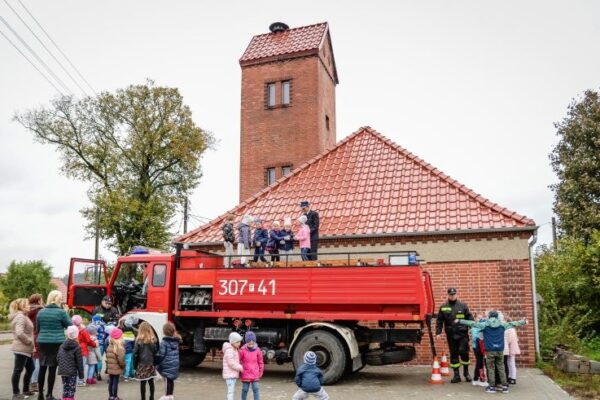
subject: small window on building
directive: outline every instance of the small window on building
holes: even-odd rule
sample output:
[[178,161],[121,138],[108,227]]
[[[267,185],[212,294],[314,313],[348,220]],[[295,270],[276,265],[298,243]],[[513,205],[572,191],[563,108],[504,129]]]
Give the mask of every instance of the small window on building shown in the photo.
[[285,105],[289,105],[290,103],[290,95],[291,81],[287,80],[289,81],[282,81],[282,104]]
[[276,172],[275,168],[267,168],[266,171],[266,179],[267,185],[272,185],[274,182],[275,184],[276,176]]
[[275,101],[276,88],[275,83],[268,83],[267,86],[267,106],[270,107],[274,107],[276,99]]
[[326,129],[329,130],[330,128],[330,120],[328,116],[326,114],[325,119]]
[[166,278],[166,265],[162,264],[156,264],[153,268],[152,286],[155,287],[163,287],[165,286]]
[[290,166],[283,166],[282,169],[282,176],[286,176],[290,174],[292,169],[292,167]]

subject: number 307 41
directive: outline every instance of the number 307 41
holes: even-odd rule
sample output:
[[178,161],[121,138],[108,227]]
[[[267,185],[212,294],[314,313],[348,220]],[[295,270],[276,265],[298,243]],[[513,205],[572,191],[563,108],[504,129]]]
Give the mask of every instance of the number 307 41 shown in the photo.
[[218,295],[223,296],[241,296],[247,294],[262,294],[263,296],[270,295],[274,296],[276,293],[276,281],[273,279],[267,281],[265,280],[256,281],[256,282],[241,279],[237,280],[223,280],[219,280],[219,288]]

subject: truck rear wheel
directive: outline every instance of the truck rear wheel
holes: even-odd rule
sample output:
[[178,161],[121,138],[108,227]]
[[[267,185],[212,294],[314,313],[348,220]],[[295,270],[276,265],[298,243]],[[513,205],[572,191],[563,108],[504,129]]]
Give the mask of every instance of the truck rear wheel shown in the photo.
[[323,371],[324,377],[324,384],[332,384],[338,381],[342,376],[346,368],[347,358],[345,348],[338,338],[332,333],[322,330],[312,331],[302,336],[297,344],[294,348],[293,363],[296,370],[304,363],[303,358],[306,351],[313,351],[317,356],[317,366]]
[[183,368],[191,368],[195,367],[201,363],[202,363],[206,356],[206,353],[199,353],[188,351],[180,353],[180,366]]

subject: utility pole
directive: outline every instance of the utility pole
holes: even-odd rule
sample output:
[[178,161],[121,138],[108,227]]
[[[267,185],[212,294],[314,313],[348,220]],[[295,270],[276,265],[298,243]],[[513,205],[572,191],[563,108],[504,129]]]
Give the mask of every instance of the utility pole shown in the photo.
[[184,203],[184,207],[183,226],[183,232],[184,234],[187,233],[188,227],[188,199],[186,196]]
[[95,230],[95,251],[94,260],[98,260],[99,258],[99,231],[100,215],[100,211],[98,206],[96,209]]
[[553,248],[556,249],[557,247],[557,235],[556,224],[556,220],[553,216],[551,221],[552,223],[552,230],[553,244]]

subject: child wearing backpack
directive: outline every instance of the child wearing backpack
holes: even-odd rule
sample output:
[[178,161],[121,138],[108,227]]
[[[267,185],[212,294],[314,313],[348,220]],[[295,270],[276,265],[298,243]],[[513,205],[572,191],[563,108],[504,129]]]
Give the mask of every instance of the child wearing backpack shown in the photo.
[[264,364],[262,351],[258,346],[255,332],[249,331],[245,335],[245,345],[239,350],[239,357],[243,370],[240,374],[240,379],[242,382],[242,391],[241,400],[247,400],[249,388],[252,387],[253,395],[254,400],[260,400],[259,387],[259,381],[263,374],[264,370]]
[[235,385],[240,373],[244,371],[243,367],[240,362],[239,348],[241,344],[242,338],[237,332],[231,332],[229,336],[229,341],[224,343],[222,348],[223,356],[223,371],[222,375],[227,385],[227,400],[233,400],[234,398]]
[[154,380],[156,373],[154,363],[154,359],[158,351],[158,346],[157,341],[151,326],[148,322],[141,322],[133,351],[133,363],[135,370],[135,379],[140,381],[140,391],[142,400],[146,400],[146,383],[148,384],[149,390],[149,400],[154,400],[155,387]]
[[109,344],[106,353],[106,366],[109,377],[108,387],[109,395],[109,400],[120,400],[118,396],[118,388],[120,375],[122,375],[125,369],[125,350],[123,340],[123,333],[121,329],[117,328],[113,328],[110,332]]
[[317,357],[315,353],[311,351],[307,351],[304,355],[304,362],[296,372],[295,382],[298,387],[298,391],[293,395],[293,400],[302,400],[306,399],[311,395],[321,400],[328,400],[329,396],[322,386],[323,384],[323,373],[316,365]]
[[79,328],[73,325],[68,327],[66,331],[67,338],[60,346],[57,357],[58,365],[58,373],[61,377],[63,388],[62,400],[74,400],[77,386],[77,381],[84,378],[84,368],[80,345],[78,341]]
[[178,376],[180,363],[179,356],[179,344],[181,339],[177,332],[174,323],[168,322],[163,327],[163,338],[160,344],[157,358],[158,364],[157,370],[166,380],[165,396],[161,397],[161,400],[173,400],[174,388],[174,382]]
[[502,387],[502,393],[508,393],[509,389],[504,368],[504,336],[505,330],[527,324],[526,320],[504,323],[500,321],[498,311],[490,311],[486,321],[478,322],[461,319],[454,322],[480,329],[483,334],[484,345],[486,353],[486,361],[488,373],[488,385],[486,389],[486,393],[496,393],[496,384],[498,383],[496,377],[496,367],[498,371],[498,379]]

